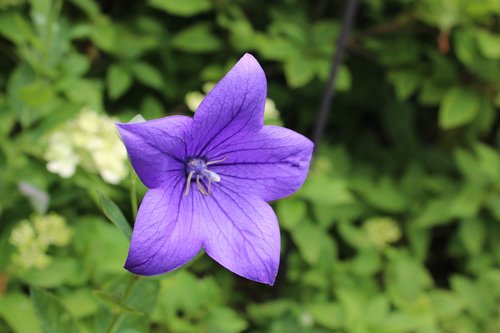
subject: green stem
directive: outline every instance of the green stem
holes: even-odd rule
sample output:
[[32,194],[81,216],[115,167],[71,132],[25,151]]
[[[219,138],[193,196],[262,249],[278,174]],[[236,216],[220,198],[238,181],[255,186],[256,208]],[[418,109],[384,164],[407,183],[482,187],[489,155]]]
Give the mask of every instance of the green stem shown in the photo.
[[133,217],[135,221],[138,209],[136,185],[137,178],[133,171],[131,173],[131,181],[130,196],[132,211]]
[[[139,276],[132,274],[131,273],[129,280],[125,289],[121,297],[124,301],[126,301],[135,284],[139,279]],[[107,331],[107,333],[115,333],[118,328],[121,321],[120,319],[123,318],[123,315],[119,313],[114,313],[109,327]]]

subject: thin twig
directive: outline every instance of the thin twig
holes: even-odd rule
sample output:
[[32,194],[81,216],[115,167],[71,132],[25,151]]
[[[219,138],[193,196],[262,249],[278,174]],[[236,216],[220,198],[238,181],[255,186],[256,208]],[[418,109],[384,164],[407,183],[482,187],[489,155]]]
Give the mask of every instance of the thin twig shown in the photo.
[[331,106],[335,96],[334,85],[336,76],[339,68],[342,61],[347,38],[351,29],[351,28],[358,5],[358,0],[348,0],[343,19],[341,31],[337,44],[337,48],[332,60],[332,66],[322,100],[315,128],[313,139],[317,147],[323,135]]

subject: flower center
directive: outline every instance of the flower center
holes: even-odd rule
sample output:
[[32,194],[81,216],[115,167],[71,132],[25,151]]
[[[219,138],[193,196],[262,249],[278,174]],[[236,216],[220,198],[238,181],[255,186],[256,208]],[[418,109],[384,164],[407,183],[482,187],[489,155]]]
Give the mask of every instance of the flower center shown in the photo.
[[184,195],[188,196],[191,185],[191,181],[195,180],[199,190],[202,194],[207,195],[211,193],[211,183],[216,181],[216,183],[220,182],[220,176],[216,173],[208,169],[209,165],[210,165],[222,162],[226,160],[226,158],[219,160],[206,162],[204,159],[198,158],[189,158],[186,162],[185,168],[185,172],[187,176],[186,185]]

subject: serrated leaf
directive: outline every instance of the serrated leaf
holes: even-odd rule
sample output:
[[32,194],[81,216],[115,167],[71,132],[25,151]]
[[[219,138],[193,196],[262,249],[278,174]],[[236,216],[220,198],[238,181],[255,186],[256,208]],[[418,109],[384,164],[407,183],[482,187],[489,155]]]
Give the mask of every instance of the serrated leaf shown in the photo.
[[108,69],[107,74],[106,81],[108,89],[108,94],[110,98],[114,100],[122,96],[130,87],[132,83],[132,79],[127,70],[118,64],[114,64]]
[[37,318],[38,318],[43,333],[80,333],[79,329],[75,321],[57,297],[47,292],[35,288],[31,288],[31,297]]
[[212,7],[212,3],[208,0],[184,0],[180,1],[176,0],[150,0],[149,3],[151,6],[165,11],[171,14],[182,16],[192,16],[204,12],[209,11]]
[[132,230],[128,222],[119,208],[113,201],[102,193],[98,192],[99,201],[100,207],[106,217],[130,240],[132,234]]
[[476,116],[480,108],[480,98],[474,93],[460,87],[456,87],[449,90],[444,97],[441,103],[439,114],[439,123],[441,128],[445,129],[449,129],[464,125],[471,122]]

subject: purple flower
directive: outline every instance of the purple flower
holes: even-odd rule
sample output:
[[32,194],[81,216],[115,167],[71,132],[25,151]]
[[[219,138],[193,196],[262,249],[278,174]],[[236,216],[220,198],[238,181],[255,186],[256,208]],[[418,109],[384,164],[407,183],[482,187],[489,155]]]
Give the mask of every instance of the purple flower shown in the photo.
[[246,54],[239,61],[205,98],[192,118],[184,116],[172,116],[141,123],[117,125],[130,157],[133,166],[141,180],[149,189],[143,200],[138,213],[125,266],[131,272],[142,275],[155,275],[173,270],[188,262],[204,247],[207,254],[232,272],[252,280],[272,285],[278,272],[280,249],[280,237],[277,219],[272,209],[266,202],[282,198],[296,191],[303,183],[307,175],[313,147],[312,142],[303,136],[288,129],[274,126],[262,126],[267,87],[265,75],[259,64],[252,55]]

